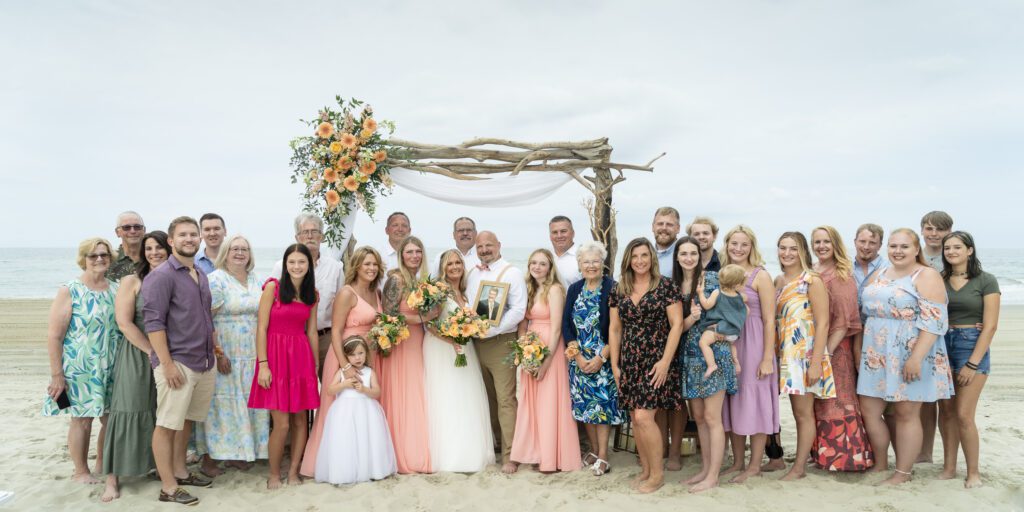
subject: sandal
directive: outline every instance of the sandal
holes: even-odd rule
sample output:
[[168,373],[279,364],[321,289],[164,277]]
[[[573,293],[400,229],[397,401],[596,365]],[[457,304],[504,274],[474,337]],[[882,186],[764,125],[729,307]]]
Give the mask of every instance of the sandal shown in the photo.
[[199,487],[210,487],[214,482],[205,478],[194,472],[191,472],[188,477],[184,478],[178,478],[176,479],[179,486],[183,485]]
[[158,499],[161,502],[168,502],[182,504],[188,506],[193,506],[199,504],[199,499],[193,496],[183,489],[179,487],[172,494],[168,494],[161,490]]
[[591,467],[592,473],[596,476],[601,476],[612,471],[608,462],[602,459],[597,459]]
[[598,456],[592,452],[589,452],[583,457],[582,462],[583,466],[591,466],[598,460]]

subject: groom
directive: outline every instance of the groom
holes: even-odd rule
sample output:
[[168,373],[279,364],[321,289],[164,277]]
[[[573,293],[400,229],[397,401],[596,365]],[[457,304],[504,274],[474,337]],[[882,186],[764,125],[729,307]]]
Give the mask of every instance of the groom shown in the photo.
[[499,323],[491,327],[484,338],[475,343],[487,392],[492,426],[496,439],[501,439],[502,459],[502,473],[515,473],[519,466],[510,460],[510,454],[516,420],[517,401],[516,396],[516,370],[505,361],[510,352],[509,342],[516,339],[518,323],[524,319],[527,300],[523,273],[501,257],[501,245],[494,233],[484,230],[477,235],[476,246],[480,264],[469,269],[467,288],[473,298],[478,294],[482,281],[496,281],[510,283],[504,312]]

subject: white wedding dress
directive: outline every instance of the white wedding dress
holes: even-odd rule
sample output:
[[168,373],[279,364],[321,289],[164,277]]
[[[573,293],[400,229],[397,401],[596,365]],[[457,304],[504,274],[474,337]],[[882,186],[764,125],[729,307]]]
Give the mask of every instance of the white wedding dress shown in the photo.
[[[423,346],[424,374],[424,395],[428,409],[431,465],[434,471],[463,472],[478,472],[495,462],[494,444],[486,392],[478,358],[472,342],[463,347],[467,362],[467,367],[455,367],[456,352],[452,344],[435,336],[427,330]],[[450,297],[443,306],[442,318],[450,314],[459,305]]]

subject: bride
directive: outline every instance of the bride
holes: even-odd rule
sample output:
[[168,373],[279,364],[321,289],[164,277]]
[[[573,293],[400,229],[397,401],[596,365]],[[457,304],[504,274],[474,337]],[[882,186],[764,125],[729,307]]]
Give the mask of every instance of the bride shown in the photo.
[[[423,345],[425,397],[429,412],[430,452],[434,471],[477,472],[495,462],[494,444],[485,387],[475,349],[471,343],[461,348],[446,337],[440,335],[432,326],[428,326]],[[466,306],[466,273],[462,257],[457,250],[449,250],[441,255],[438,273],[451,286],[452,294],[442,305],[438,320],[442,320],[458,307]],[[464,352],[468,364],[464,367],[453,366],[459,349]]]

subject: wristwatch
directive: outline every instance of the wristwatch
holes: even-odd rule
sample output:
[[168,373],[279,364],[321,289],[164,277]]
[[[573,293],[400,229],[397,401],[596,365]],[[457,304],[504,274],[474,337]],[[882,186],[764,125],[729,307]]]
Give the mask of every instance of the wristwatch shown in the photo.
[[600,352],[597,354],[600,359],[601,359],[603,363],[606,363],[608,361]]

